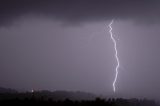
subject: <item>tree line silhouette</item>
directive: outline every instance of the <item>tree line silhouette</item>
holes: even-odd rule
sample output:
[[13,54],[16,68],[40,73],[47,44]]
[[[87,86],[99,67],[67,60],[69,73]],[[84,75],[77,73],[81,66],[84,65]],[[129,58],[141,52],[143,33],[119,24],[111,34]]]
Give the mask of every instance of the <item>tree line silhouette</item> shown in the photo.
[[[42,106],[160,106],[160,105],[156,103],[156,102],[152,100],[142,99],[138,99],[134,98],[132,99],[114,98],[104,99],[100,98],[96,98],[93,100],[75,100],[67,99],[67,98],[63,100],[55,100],[52,98],[46,98],[43,96],[38,97],[38,99],[33,93],[31,97],[27,97],[23,98],[18,96],[13,98],[0,98],[0,106],[8,105],[11,106]],[[8,95],[9,97],[9,94]]]
[[160,105],[153,100],[143,99],[138,99],[134,98],[130,99],[116,98],[110,98],[106,99],[98,97],[98,99],[96,95],[89,93],[83,92],[77,91],[79,92],[58,91],[51,92],[51,91],[44,90],[40,91],[24,92],[19,93],[19,92],[13,89],[8,89],[0,87],[0,106],[7,106],[5,105],[12,106],[160,106]]

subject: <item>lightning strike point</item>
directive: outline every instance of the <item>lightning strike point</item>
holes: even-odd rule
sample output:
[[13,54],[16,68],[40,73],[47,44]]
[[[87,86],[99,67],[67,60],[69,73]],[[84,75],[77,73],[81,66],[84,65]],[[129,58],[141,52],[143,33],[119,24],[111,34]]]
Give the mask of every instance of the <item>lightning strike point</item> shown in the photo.
[[113,87],[114,94],[116,91],[116,87],[115,87],[118,75],[119,63],[119,61],[117,49],[117,43],[113,35],[112,30],[112,25],[114,21],[113,19],[109,24],[108,27],[109,25],[110,30],[109,31],[111,39],[112,40],[114,44],[115,56],[117,63],[117,67],[116,65],[115,71],[116,71],[114,80],[112,85]]

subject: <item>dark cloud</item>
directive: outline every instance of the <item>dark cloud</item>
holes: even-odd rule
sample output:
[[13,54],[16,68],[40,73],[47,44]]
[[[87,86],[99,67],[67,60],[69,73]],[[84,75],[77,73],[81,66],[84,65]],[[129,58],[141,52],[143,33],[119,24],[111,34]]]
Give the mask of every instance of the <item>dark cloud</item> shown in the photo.
[[151,23],[157,23],[157,22],[160,17],[160,1],[158,0],[1,0],[0,7],[0,25],[10,24],[13,20],[17,18],[26,14],[39,14],[51,17],[51,18],[58,19],[61,21],[70,22],[76,22],[95,21],[109,20],[113,18],[122,20],[127,19],[140,22]]

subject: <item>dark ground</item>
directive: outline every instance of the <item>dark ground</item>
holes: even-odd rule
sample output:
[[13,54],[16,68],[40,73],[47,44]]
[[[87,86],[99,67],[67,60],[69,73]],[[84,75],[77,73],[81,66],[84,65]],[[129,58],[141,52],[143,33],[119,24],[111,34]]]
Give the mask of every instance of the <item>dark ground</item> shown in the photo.
[[[82,98],[78,100],[76,97],[76,99],[72,98],[70,99],[66,98],[60,99],[60,95],[59,97],[59,101],[57,98],[57,100],[51,96],[46,96],[50,94],[46,94],[46,93],[42,95],[43,94],[39,92],[37,93],[24,93],[22,94],[18,93],[10,94],[4,93],[6,94],[0,94],[0,106],[7,106],[5,105],[12,106],[33,106],[31,105],[38,106],[160,106],[160,105],[156,103],[156,102],[152,100],[142,99],[137,99],[135,98],[131,99],[115,98],[117,99],[112,98],[106,99],[99,98],[84,100]],[[62,98],[64,95],[61,94]],[[72,97],[71,95],[70,97]]]

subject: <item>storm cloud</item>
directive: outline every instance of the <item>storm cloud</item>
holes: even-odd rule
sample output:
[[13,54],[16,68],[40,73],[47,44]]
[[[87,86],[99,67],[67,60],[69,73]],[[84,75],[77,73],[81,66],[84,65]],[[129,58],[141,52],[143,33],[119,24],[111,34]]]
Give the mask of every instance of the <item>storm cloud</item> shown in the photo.
[[160,14],[159,9],[160,11],[160,5],[159,7],[160,1],[158,0],[1,0],[0,3],[0,25],[3,26],[1,25],[11,24],[15,19],[19,18],[24,15],[42,15],[65,22],[74,23],[80,22],[101,21],[105,21],[113,19],[113,18],[117,20],[129,20],[144,23],[155,23],[159,22]]

